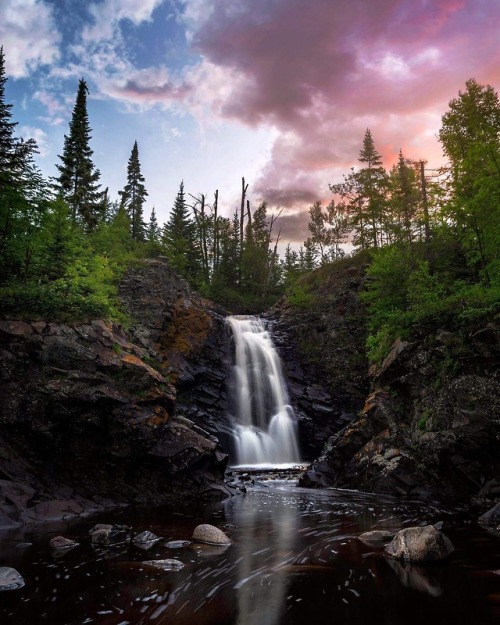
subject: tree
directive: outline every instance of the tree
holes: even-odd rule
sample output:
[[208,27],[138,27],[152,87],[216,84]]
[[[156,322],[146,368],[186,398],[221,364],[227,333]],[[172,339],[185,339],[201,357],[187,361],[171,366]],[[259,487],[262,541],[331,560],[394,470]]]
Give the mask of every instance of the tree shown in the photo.
[[151,243],[158,242],[160,239],[161,234],[161,230],[158,224],[157,218],[156,216],[155,207],[153,206],[151,213],[149,222],[146,231],[146,237],[147,241]]
[[71,121],[69,125],[69,135],[65,135],[64,140],[63,154],[59,156],[62,164],[56,165],[60,175],[56,178],[56,189],[69,205],[73,221],[80,222],[89,230],[94,229],[103,216],[105,210],[104,199],[104,194],[99,187],[100,172],[95,167],[92,160],[93,152],[89,145],[91,134],[87,111],[87,96],[89,92],[85,81],[81,78],[79,85]]
[[132,149],[127,168],[127,183],[122,191],[118,192],[121,197],[121,202],[130,218],[132,238],[137,241],[145,241],[145,225],[143,219],[143,207],[148,193],[144,184],[145,180],[141,170],[137,141],[135,141]]
[[371,232],[372,246],[376,248],[382,243],[382,237],[381,226],[385,205],[385,194],[387,187],[387,175],[385,170],[382,165],[381,157],[375,148],[374,142],[371,133],[367,128],[363,141],[363,145],[359,157],[360,162],[366,165],[357,172],[357,178],[361,189],[366,219],[370,226]]
[[16,148],[16,142],[14,134],[16,123],[11,121],[12,115],[12,104],[6,104],[5,99],[5,84],[7,80],[5,73],[3,45],[0,49],[0,191],[4,191],[7,184],[12,181],[13,169],[13,161]]
[[186,202],[183,182],[182,181],[168,220],[164,227],[162,235],[162,242],[164,246],[166,254],[174,268],[183,276],[195,284],[201,275],[201,255],[198,247],[196,233],[196,227],[194,222],[191,218]]
[[470,265],[478,268],[485,282],[500,281],[500,102],[497,94],[490,85],[482,86],[472,79],[466,82],[466,90],[449,102],[449,109],[443,116],[439,137],[446,155],[450,159],[452,193],[446,207],[448,220],[455,226],[457,235],[467,251]]
[[394,241],[412,243],[415,237],[417,226],[416,219],[419,202],[421,199],[415,171],[408,163],[400,150],[398,162],[392,169],[389,176],[389,185],[390,197],[387,214],[384,223],[384,228],[389,244]]
[[333,200],[326,206],[326,213],[323,209],[321,202],[317,201],[309,210],[310,220],[308,226],[311,235],[308,240],[311,247],[319,250],[320,264],[326,263],[343,256],[344,252],[341,245],[346,242],[350,226],[348,217],[343,204],[336,204]]

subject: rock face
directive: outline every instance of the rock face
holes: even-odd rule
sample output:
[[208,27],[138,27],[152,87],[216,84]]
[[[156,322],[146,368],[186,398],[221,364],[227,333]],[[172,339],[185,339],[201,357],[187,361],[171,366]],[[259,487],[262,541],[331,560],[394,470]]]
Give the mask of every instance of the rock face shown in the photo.
[[54,519],[69,518],[121,503],[161,503],[182,497],[228,495],[222,482],[227,457],[211,432],[220,429],[214,415],[224,415],[225,392],[224,327],[221,317],[192,292],[186,282],[174,274],[163,261],[148,261],[125,275],[120,294],[133,322],[129,332],[115,324],[97,320],[81,323],[53,323],[42,321],[0,320],[0,527]]
[[361,412],[350,425],[331,437],[320,458],[312,464],[301,480],[303,486],[350,486],[366,490],[394,494],[426,497],[431,495],[466,500],[472,498],[482,505],[498,500],[500,493],[500,360],[499,329],[493,322],[482,328],[461,333],[438,330],[409,342],[397,341],[381,366],[371,370],[372,389]]
[[414,563],[429,563],[442,561],[449,557],[454,550],[451,542],[442,532],[431,525],[423,527],[410,527],[399,531],[385,549],[386,554],[396,559]]
[[329,274],[315,272],[308,287],[312,301],[304,306],[283,301],[270,313],[271,331],[284,365],[284,370],[288,381],[291,400],[299,420],[299,437],[304,457],[310,459],[318,457],[327,439],[348,425],[362,407],[369,390],[368,363],[365,353],[366,331],[366,312],[359,296],[365,281],[366,262],[362,259],[347,259],[338,265],[328,268]]

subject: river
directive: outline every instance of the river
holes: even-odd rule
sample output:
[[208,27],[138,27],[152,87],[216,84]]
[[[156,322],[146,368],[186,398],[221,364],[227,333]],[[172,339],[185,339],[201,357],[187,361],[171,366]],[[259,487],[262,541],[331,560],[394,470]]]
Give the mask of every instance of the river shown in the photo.
[[[409,502],[381,496],[333,489],[313,491],[296,487],[291,480],[269,480],[259,475],[246,494],[213,504],[192,503],[184,508],[145,510],[127,509],[76,522],[7,532],[0,535],[0,564],[15,567],[23,576],[27,585],[20,589],[0,593],[0,624],[5,625],[88,625],[279,625],[333,625],[434,625],[491,625],[500,623],[500,537],[486,531],[464,510],[447,510],[435,502]],[[397,530],[407,526],[441,522],[456,549],[449,563],[425,567],[405,566],[382,556],[381,550],[368,547],[358,540],[358,534],[373,529]],[[129,524],[136,533],[148,529],[163,538],[146,552],[129,543],[109,548],[92,548],[87,531],[97,522]],[[191,543],[176,547],[166,546],[169,541],[189,541],[196,524],[208,522],[218,526],[232,538],[233,544],[226,548]],[[59,558],[50,552],[49,538],[61,533],[81,544]],[[178,571],[160,572],[143,565],[144,560],[176,558],[186,566]]]

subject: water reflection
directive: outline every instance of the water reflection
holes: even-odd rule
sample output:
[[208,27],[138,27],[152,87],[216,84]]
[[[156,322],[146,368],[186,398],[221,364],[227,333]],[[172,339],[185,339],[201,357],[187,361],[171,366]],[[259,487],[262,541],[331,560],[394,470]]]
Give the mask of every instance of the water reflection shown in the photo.
[[[87,533],[94,521],[56,529],[81,544],[60,559],[53,559],[48,544],[51,536],[44,530],[12,532],[0,544],[0,566],[11,565],[21,573],[27,585],[16,591],[0,593],[0,624],[5,625],[146,625],[302,625],[306,624],[393,625],[436,625],[451,621],[455,625],[493,625],[499,618],[500,542],[461,514],[452,514],[431,504],[404,502],[378,496],[341,491],[311,491],[296,488],[285,482],[272,482],[218,505],[188,510],[126,511],[99,521],[125,523],[138,531],[148,530],[163,538],[146,553],[132,544],[112,549],[92,549]],[[376,546],[369,546],[356,539],[360,533],[373,529],[396,529],[409,525],[433,523],[444,519],[447,532],[457,550],[450,562],[438,567],[408,567],[386,559]],[[189,542],[195,526],[202,522],[214,523],[231,536],[233,545],[223,548]],[[162,570],[144,563],[148,560],[175,560],[183,563],[183,568]],[[30,545],[20,550],[15,546],[28,541]]]
[[238,618],[237,625],[273,625],[279,623],[284,607],[287,585],[287,578],[284,569],[293,558],[296,540],[297,516],[296,511],[285,498],[279,497],[271,505],[266,496],[256,500],[250,496],[233,500],[226,503],[226,514],[237,526],[242,538],[235,546],[238,582],[233,586],[237,592]]

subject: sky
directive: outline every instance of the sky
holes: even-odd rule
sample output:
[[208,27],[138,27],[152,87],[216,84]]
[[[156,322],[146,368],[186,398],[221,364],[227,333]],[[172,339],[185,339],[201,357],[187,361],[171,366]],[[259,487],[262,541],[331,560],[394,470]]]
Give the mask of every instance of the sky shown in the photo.
[[38,163],[44,175],[55,175],[75,100],[79,78],[85,78],[89,89],[88,109],[95,163],[101,173],[101,182],[114,200],[125,184],[127,163],[135,139],[149,195],[145,210],[147,219],[153,205],[160,223],[166,221],[182,179],[188,194],[206,193],[209,201],[218,188],[222,208],[229,217],[237,206],[243,176],[254,208],[265,199],[271,212],[284,208],[278,221],[283,241],[302,241],[307,235],[308,208],[314,201],[331,199],[328,185],[339,181],[357,162],[364,133],[368,127],[387,168],[395,162],[400,148],[408,158],[427,160],[430,169],[444,162],[437,136],[442,115],[470,77],[500,90],[500,0],[85,0],[0,0],[0,43],[4,49],[7,79],[5,100],[12,105],[18,136],[37,139],[40,151]]

